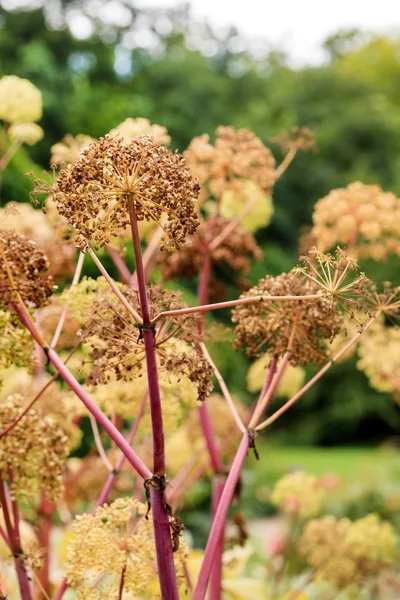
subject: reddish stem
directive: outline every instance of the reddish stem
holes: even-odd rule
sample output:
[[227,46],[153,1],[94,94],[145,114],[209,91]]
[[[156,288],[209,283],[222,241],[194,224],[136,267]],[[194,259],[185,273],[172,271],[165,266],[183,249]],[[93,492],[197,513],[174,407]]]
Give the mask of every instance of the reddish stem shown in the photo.
[[28,574],[27,573],[20,542],[19,525],[19,519],[18,508],[15,501],[13,501],[14,525],[12,525],[8,508],[8,504],[3,480],[0,479],[0,502],[3,511],[4,519],[13,556],[22,600],[32,600],[31,590],[30,590]]
[[[53,349],[47,347],[46,352],[48,358],[71,389],[80,399],[89,411],[94,417],[124,454],[128,460],[143,479],[152,478],[151,472],[134,451],[120,432],[116,428],[91,398],[78,382]],[[27,317],[20,307],[14,303],[13,306],[22,321],[36,341],[41,342]]]
[[128,284],[132,276],[124,260],[120,254],[117,249],[110,244],[106,244],[106,249],[108,253],[119,273],[121,281]]
[[226,518],[228,511],[242,467],[248,451],[250,441],[247,432],[242,439],[241,443],[236,454],[223,490],[209,535],[197,584],[192,600],[203,600],[205,596],[210,576],[214,561],[214,557],[220,541],[220,537],[225,525]]
[[41,501],[38,513],[39,518],[37,524],[38,539],[41,547],[45,550],[44,562],[38,574],[38,578],[41,585],[49,597],[51,593],[50,570],[50,537],[53,525],[52,516],[55,511],[55,504],[47,498],[44,492],[41,492]]
[[[139,298],[143,322],[142,330],[145,347],[148,387],[152,428],[153,448],[153,471],[155,475],[165,476],[165,456],[164,433],[155,344],[155,334],[152,328],[150,308],[147,295],[146,278],[143,264],[137,219],[133,199],[128,199],[129,211],[136,268],[136,274]],[[152,508],[159,581],[163,600],[178,600],[179,598],[169,523],[169,516],[165,508],[164,491],[151,488]]]

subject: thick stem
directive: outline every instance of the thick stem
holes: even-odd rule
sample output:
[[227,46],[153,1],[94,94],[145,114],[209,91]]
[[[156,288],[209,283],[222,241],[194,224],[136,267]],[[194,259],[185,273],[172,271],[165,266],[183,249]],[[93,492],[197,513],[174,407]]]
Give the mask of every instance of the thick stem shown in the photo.
[[14,526],[11,522],[5,490],[4,483],[0,478],[0,502],[3,511],[4,519],[12,552],[14,557],[15,566],[22,600],[32,600],[31,590],[30,589],[29,580],[23,556],[23,553],[20,542],[19,527],[19,520],[18,509],[15,501],[15,507],[13,503],[14,520],[15,518]]
[[[151,318],[150,307],[147,295],[146,280],[142,258],[137,219],[133,199],[129,198],[128,202],[134,252],[135,256],[137,284],[143,322],[143,335],[146,357],[148,388],[152,428],[153,448],[153,471],[155,475],[164,476],[166,467],[165,462],[165,454],[164,433],[155,344],[155,334],[151,325]],[[169,524],[169,516],[166,511],[164,496],[164,492],[151,488],[152,508],[159,581],[163,600],[178,600],[179,597]]]
[[156,547],[158,574],[162,596],[162,600],[179,600],[179,596],[176,577],[169,523],[169,518],[165,510],[164,502],[160,494],[157,490],[151,489],[152,514],[156,541]]
[[[152,473],[133,450],[123,436],[94,402],[68,369],[54,350],[50,348],[46,348],[46,353],[48,358],[71,389],[80,399],[89,411],[94,417],[124,454],[128,460],[143,479],[152,478]],[[24,313],[18,305],[12,304],[24,325],[28,328],[32,336],[40,343],[31,327],[31,323],[26,317]]]
[[209,535],[197,584],[192,600],[203,600],[207,590],[208,583],[213,565],[215,553],[220,541],[220,536],[225,524],[227,514],[240,475],[241,469],[247,454],[250,440],[247,432],[243,437],[233,462],[227,479],[224,488]]

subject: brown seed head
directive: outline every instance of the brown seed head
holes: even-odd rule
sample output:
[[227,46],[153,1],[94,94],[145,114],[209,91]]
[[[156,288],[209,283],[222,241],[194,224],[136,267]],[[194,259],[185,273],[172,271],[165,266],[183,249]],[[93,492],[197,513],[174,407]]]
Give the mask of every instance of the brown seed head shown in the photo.
[[[96,248],[104,246],[116,232],[129,224],[128,199],[132,199],[138,220],[154,221],[160,223],[162,215],[166,214],[166,222],[162,225],[165,232],[164,247],[170,250],[178,249],[184,242],[186,235],[194,232],[198,224],[195,208],[195,201],[199,192],[199,185],[191,175],[182,156],[169,150],[157,143],[151,135],[142,135],[134,138],[128,143],[124,143],[121,138],[106,136],[82,151],[74,163],[61,171],[54,187],[49,190],[60,214],[65,217],[77,232],[77,242],[84,251],[90,244]],[[37,194],[43,193],[43,188],[40,184],[37,188]]]

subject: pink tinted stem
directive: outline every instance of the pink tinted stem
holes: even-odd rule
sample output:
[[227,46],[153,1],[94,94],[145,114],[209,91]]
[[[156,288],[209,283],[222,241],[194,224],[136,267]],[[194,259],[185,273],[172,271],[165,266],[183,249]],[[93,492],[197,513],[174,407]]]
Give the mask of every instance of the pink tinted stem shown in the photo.
[[220,542],[220,537],[223,531],[229,507],[240,475],[241,469],[247,454],[250,440],[247,431],[242,439],[241,443],[236,454],[223,490],[209,535],[207,544],[196,588],[193,596],[193,600],[203,600],[206,594],[208,583],[213,565],[214,557]]

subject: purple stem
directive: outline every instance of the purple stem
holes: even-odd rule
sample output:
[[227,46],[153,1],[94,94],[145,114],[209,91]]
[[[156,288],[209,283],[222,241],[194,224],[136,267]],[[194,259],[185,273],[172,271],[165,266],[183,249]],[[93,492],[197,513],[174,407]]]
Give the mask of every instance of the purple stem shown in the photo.
[[[155,344],[155,334],[152,328],[151,314],[147,294],[146,280],[142,257],[136,212],[133,200],[129,199],[128,203],[136,268],[136,276],[143,323],[142,331],[146,356],[146,360],[148,387],[152,428],[153,448],[153,471],[155,475],[164,476],[166,471],[164,433]],[[164,491],[151,488],[152,508],[159,581],[163,600],[179,600],[178,590],[169,523],[169,516],[165,508]]]
[[[94,417],[124,454],[128,460],[143,479],[147,479],[152,477],[152,473],[134,451],[124,437],[94,402],[68,369],[55,351],[51,348],[47,348],[46,353],[49,360],[54,366],[61,376],[71,389],[80,399],[89,411]],[[22,321],[36,341],[41,342],[36,336],[36,333],[32,327],[30,322],[24,313],[18,305],[14,303],[13,306]]]
[[[32,600],[31,590],[30,589],[28,575],[26,569],[20,542],[19,529],[19,521],[15,521],[13,526],[10,518],[7,499],[3,480],[0,479],[0,503],[2,507],[5,523],[11,548],[14,558],[16,571],[22,600]],[[14,518],[19,519],[18,509],[15,510],[13,505]]]
[[250,441],[247,432],[243,436],[241,443],[236,454],[223,490],[209,535],[197,584],[192,600],[203,600],[205,596],[213,564],[216,551],[220,542],[220,537],[224,527],[228,511],[242,467],[248,451]]

